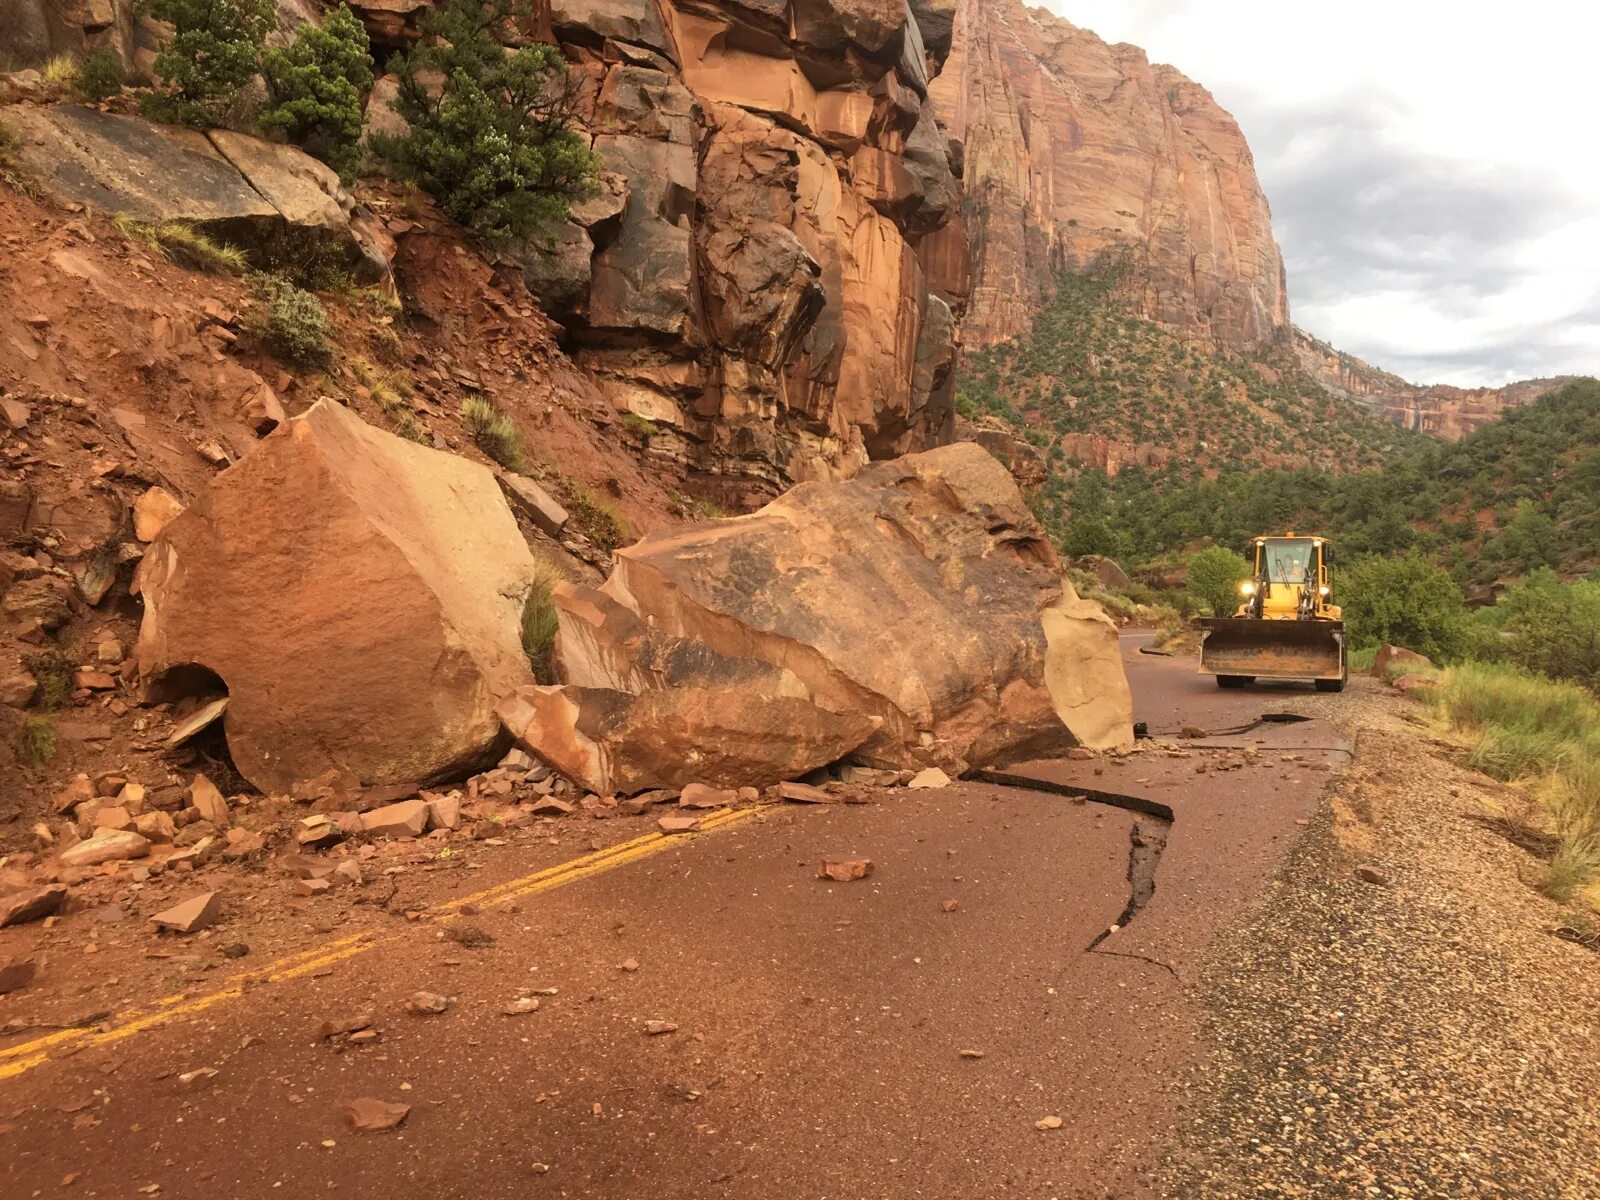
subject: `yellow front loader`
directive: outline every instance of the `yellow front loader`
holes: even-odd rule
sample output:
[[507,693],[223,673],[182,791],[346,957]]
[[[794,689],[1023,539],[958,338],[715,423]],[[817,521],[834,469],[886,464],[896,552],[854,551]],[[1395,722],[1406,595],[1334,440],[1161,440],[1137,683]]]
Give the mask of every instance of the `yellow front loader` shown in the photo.
[[1333,546],[1326,538],[1291,533],[1254,538],[1250,547],[1253,575],[1238,586],[1242,602],[1234,616],[1198,619],[1201,630],[1200,672],[1214,674],[1221,688],[1243,687],[1258,679],[1311,679],[1320,691],[1342,691],[1349,675],[1342,610],[1333,603]]

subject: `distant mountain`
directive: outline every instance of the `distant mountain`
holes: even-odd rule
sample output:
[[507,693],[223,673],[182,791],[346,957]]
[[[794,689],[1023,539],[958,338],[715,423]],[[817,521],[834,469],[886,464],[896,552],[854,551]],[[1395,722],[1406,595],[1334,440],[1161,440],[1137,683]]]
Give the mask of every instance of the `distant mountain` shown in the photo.
[[1337,349],[1297,327],[1293,331],[1294,351],[1305,370],[1333,394],[1359,403],[1378,418],[1451,443],[1500,418],[1509,409],[1522,406],[1574,380],[1569,376],[1524,380],[1497,388],[1461,388],[1448,385],[1420,386]]

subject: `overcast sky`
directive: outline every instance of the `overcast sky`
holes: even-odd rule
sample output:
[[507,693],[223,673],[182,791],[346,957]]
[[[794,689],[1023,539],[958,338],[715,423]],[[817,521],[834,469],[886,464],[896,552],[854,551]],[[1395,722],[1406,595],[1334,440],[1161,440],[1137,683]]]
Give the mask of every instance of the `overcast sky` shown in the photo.
[[1239,121],[1251,146],[1287,263],[1293,319],[1313,334],[1415,381],[1487,384],[1560,373],[1600,374],[1600,80],[1600,4],[1590,0],[1523,0],[1510,6],[1473,0],[1353,0],[1315,5],[1285,0],[1045,0],[1047,7],[1110,41],[1130,41],[1206,86]]

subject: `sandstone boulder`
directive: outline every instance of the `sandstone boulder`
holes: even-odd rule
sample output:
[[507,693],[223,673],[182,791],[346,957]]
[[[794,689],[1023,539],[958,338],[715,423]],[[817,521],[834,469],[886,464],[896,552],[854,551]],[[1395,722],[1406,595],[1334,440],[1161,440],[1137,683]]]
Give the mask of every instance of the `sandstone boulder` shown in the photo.
[[373,428],[334,402],[323,400],[270,435],[251,456],[223,473],[162,533],[141,562],[138,582],[146,605],[138,652],[141,675],[160,693],[210,671],[230,693],[223,726],[237,768],[264,792],[281,793],[330,771],[370,785],[429,781],[494,758],[500,736],[495,703],[532,679],[519,634],[522,603],[533,584],[537,568],[490,471]]
[[1399,663],[1413,669],[1418,668],[1433,669],[1434,663],[1424,655],[1396,645],[1386,644],[1380,648],[1371,671],[1372,675],[1379,678],[1386,677],[1392,665]]
[[17,133],[19,168],[48,192],[61,199],[148,221],[179,220],[194,224],[222,240],[253,249],[285,237],[308,248],[329,245],[342,252],[359,279],[373,283],[388,273],[382,249],[356,235],[349,221],[358,209],[330,168],[294,147],[222,130],[207,133],[170,127],[74,105],[40,107],[16,105],[0,109],[0,121]]
[[837,760],[896,770],[938,765],[954,775],[968,767],[1083,745],[1100,749],[1131,743],[1131,702],[1112,621],[1063,582],[1053,552],[1005,468],[974,444],[958,444],[870,467],[846,483],[802,485],[753,515],[660,533],[617,553],[615,571],[602,590],[558,588],[557,687],[524,689],[502,706],[502,717],[525,748],[598,793],[703,783],[726,787],[770,784]]

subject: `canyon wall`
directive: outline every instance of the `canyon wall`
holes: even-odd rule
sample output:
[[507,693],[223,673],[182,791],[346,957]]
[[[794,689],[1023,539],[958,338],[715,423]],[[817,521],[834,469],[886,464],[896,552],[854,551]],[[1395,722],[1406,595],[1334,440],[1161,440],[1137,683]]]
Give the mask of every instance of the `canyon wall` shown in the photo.
[[1524,380],[1496,388],[1464,388],[1447,385],[1420,386],[1333,347],[1297,328],[1293,334],[1296,357],[1313,378],[1334,395],[1355,401],[1376,416],[1410,430],[1453,442],[1499,419],[1509,409],[1524,405],[1572,380],[1570,376]]
[[964,150],[973,293],[963,337],[970,346],[990,345],[1024,333],[1058,271],[1085,268],[1107,251],[1128,247],[1135,268],[1130,283],[1138,311],[1181,332],[1234,349],[1251,348],[1277,335],[1289,323],[1284,269],[1248,146],[1235,122],[1204,89],[1168,66],[1152,65],[1139,48],[1107,44],[1094,34],[1017,0],[962,0],[953,7],[930,0],[930,24],[942,15],[952,18],[950,59],[932,87],[935,110]]

